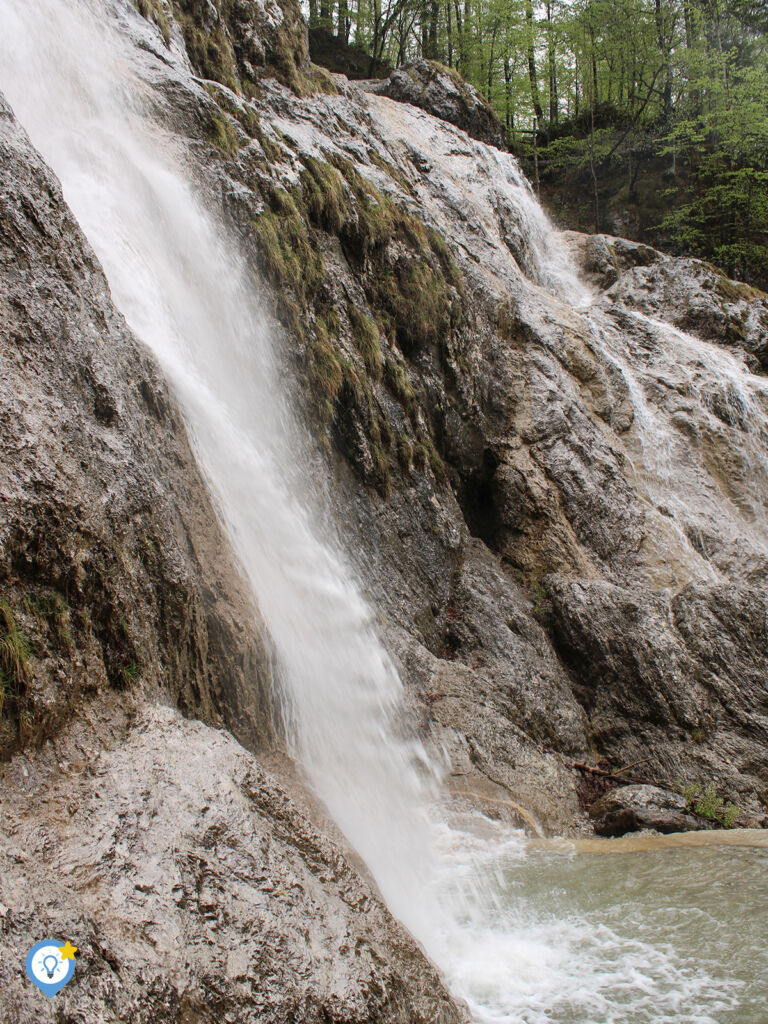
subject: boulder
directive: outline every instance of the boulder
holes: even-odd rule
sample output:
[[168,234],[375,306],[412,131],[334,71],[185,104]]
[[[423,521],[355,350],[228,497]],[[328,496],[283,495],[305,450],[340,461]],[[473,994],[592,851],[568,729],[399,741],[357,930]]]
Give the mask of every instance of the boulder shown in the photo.
[[435,61],[420,59],[394,71],[386,81],[373,91],[398,101],[414,105],[466,131],[471,137],[503,150],[508,148],[503,127],[492,109],[473,86],[462,79],[459,73]]
[[664,833],[670,833],[715,827],[698,816],[688,813],[686,801],[680,794],[653,785],[637,784],[620,787],[609,792],[592,804],[589,810],[589,816],[594,822],[595,833],[604,836],[617,836],[642,829],[651,829]]
[[[140,702],[120,706],[114,699],[91,701],[85,716],[60,732],[55,749],[19,755],[3,770],[0,804],[0,912],[4,951],[0,963],[0,1016],[5,1024],[51,1024],[62,1021],[220,1024],[318,1024],[321,1020],[354,1024],[461,1024],[465,1014],[449,997],[434,967],[351,865],[343,849],[308,817],[305,797],[269,772],[228,734],[183,718],[171,708]],[[28,948],[45,936],[71,941],[79,950],[74,980],[52,1000],[44,999],[25,977],[23,966]]]

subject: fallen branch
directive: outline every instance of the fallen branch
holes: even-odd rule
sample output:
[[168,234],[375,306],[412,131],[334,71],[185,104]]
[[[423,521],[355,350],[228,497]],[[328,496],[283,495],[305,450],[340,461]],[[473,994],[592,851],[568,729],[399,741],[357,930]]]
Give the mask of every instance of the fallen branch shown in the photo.
[[[573,769],[617,782],[648,785],[655,784],[650,782],[646,779],[641,779],[630,777],[601,769],[580,762],[576,762],[571,765]],[[627,768],[635,766],[630,764]],[[638,764],[643,762],[635,762]]]

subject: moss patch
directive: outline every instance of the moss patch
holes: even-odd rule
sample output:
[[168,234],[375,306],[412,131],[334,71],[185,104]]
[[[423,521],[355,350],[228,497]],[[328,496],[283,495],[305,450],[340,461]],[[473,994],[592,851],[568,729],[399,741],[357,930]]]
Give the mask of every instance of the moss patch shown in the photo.
[[[362,478],[387,495],[393,471],[430,468],[439,480],[446,479],[445,467],[429,430],[415,420],[418,404],[408,358],[418,346],[431,345],[441,350],[462,316],[463,284],[444,238],[401,209],[362,177],[350,162],[335,153],[327,158],[305,157],[298,186],[289,191],[261,182],[266,210],[250,224],[261,272],[274,288],[277,315],[302,346],[304,374],[313,414],[324,428],[325,444],[332,435],[338,448],[348,457]],[[336,236],[364,286],[368,309],[350,301],[335,309],[322,250],[326,244],[322,233]],[[383,409],[388,403],[373,392],[380,381],[403,409],[405,423],[395,414],[396,429]]]
[[352,332],[353,341],[361,354],[367,370],[375,380],[381,380],[384,366],[384,357],[381,349],[379,328],[374,320],[354,306],[350,306],[348,311]]
[[736,303],[742,301],[750,301],[754,299],[765,298],[765,294],[750,285],[730,279],[722,275],[718,275],[715,281],[715,290],[722,298],[731,303]]
[[208,141],[227,158],[231,160],[236,158],[240,148],[237,128],[226,116],[214,114],[211,118],[208,133]]
[[171,36],[170,23],[168,13],[162,0],[134,0],[134,4],[139,12],[145,19],[153,21],[158,27],[160,31],[166,46],[170,45]]
[[31,675],[29,664],[29,647],[26,638],[17,624],[15,613],[9,602],[3,598],[0,602],[0,719],[10,705],[18,718],[21,711],[21,706]]

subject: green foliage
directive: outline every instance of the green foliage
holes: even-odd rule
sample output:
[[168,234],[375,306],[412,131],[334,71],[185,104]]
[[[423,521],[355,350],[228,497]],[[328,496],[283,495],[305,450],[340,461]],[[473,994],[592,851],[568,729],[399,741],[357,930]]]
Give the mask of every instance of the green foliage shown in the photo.
[[133,685],[138,681],[140,674],[140,667],[135,661],[124,666],[121,670],[121,679],[123,687],[127,688]]
[[384,364],[384,357],[381,349],[379,328],[373,320],[355,306],[350,306],[348,311],[352,330],[353,340],[362,356],[367,370],[375,380],[381,380]]
[[686,801],[688,809],[703,817],[718,822],[723,828],[731,828],[735,823],[740,812],[739,807],[730,801],[726,801],[718,795],[714,786],[710,784],[706,786],[697,783],[679,786],[679,791]]
[[322,7],[310,0],[310,21],[367,50],[373,59],[401,65],[415,57],[427,57],[437,73],[447,74],[466,99],[468,80],[503,121],[511,147],[526,158],[529,175],[535,175],[531,129],[536,118],[538,167],[545,187],[556,194],[563,217],[570,225],[606,230],[606,212],[635,215],[648,241],[715,261],[732,277],[768,283],[768,21],[762,4],[736,0],[517,0],[477,0],[470,4],[415,4],[410,0],[390,0],[386,5],[333,0]]

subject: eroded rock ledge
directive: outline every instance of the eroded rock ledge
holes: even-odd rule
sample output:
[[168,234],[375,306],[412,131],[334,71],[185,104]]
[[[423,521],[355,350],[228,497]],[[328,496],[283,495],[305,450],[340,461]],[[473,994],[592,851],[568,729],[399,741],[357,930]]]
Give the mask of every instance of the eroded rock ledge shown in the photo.
[[[80,719],[36,756],[18,755],[4,773],[0,807],[4,834],[0,846],[0,921],[4,947],[0,965],[0,1010],[5,1024],[68,1020],[147,1024],[304,1024],[334,1021],[357,1024],[456,1024],[465,1019],[446,993],[433,967],[333,844],[306,817],[277,781],[228,734],[183,718],[172,708],[113,697],[82,707]],[[81,949],[73,981],[51,1004],[27,982],[22,970],[26,952],[41,936],[68,937]]]

